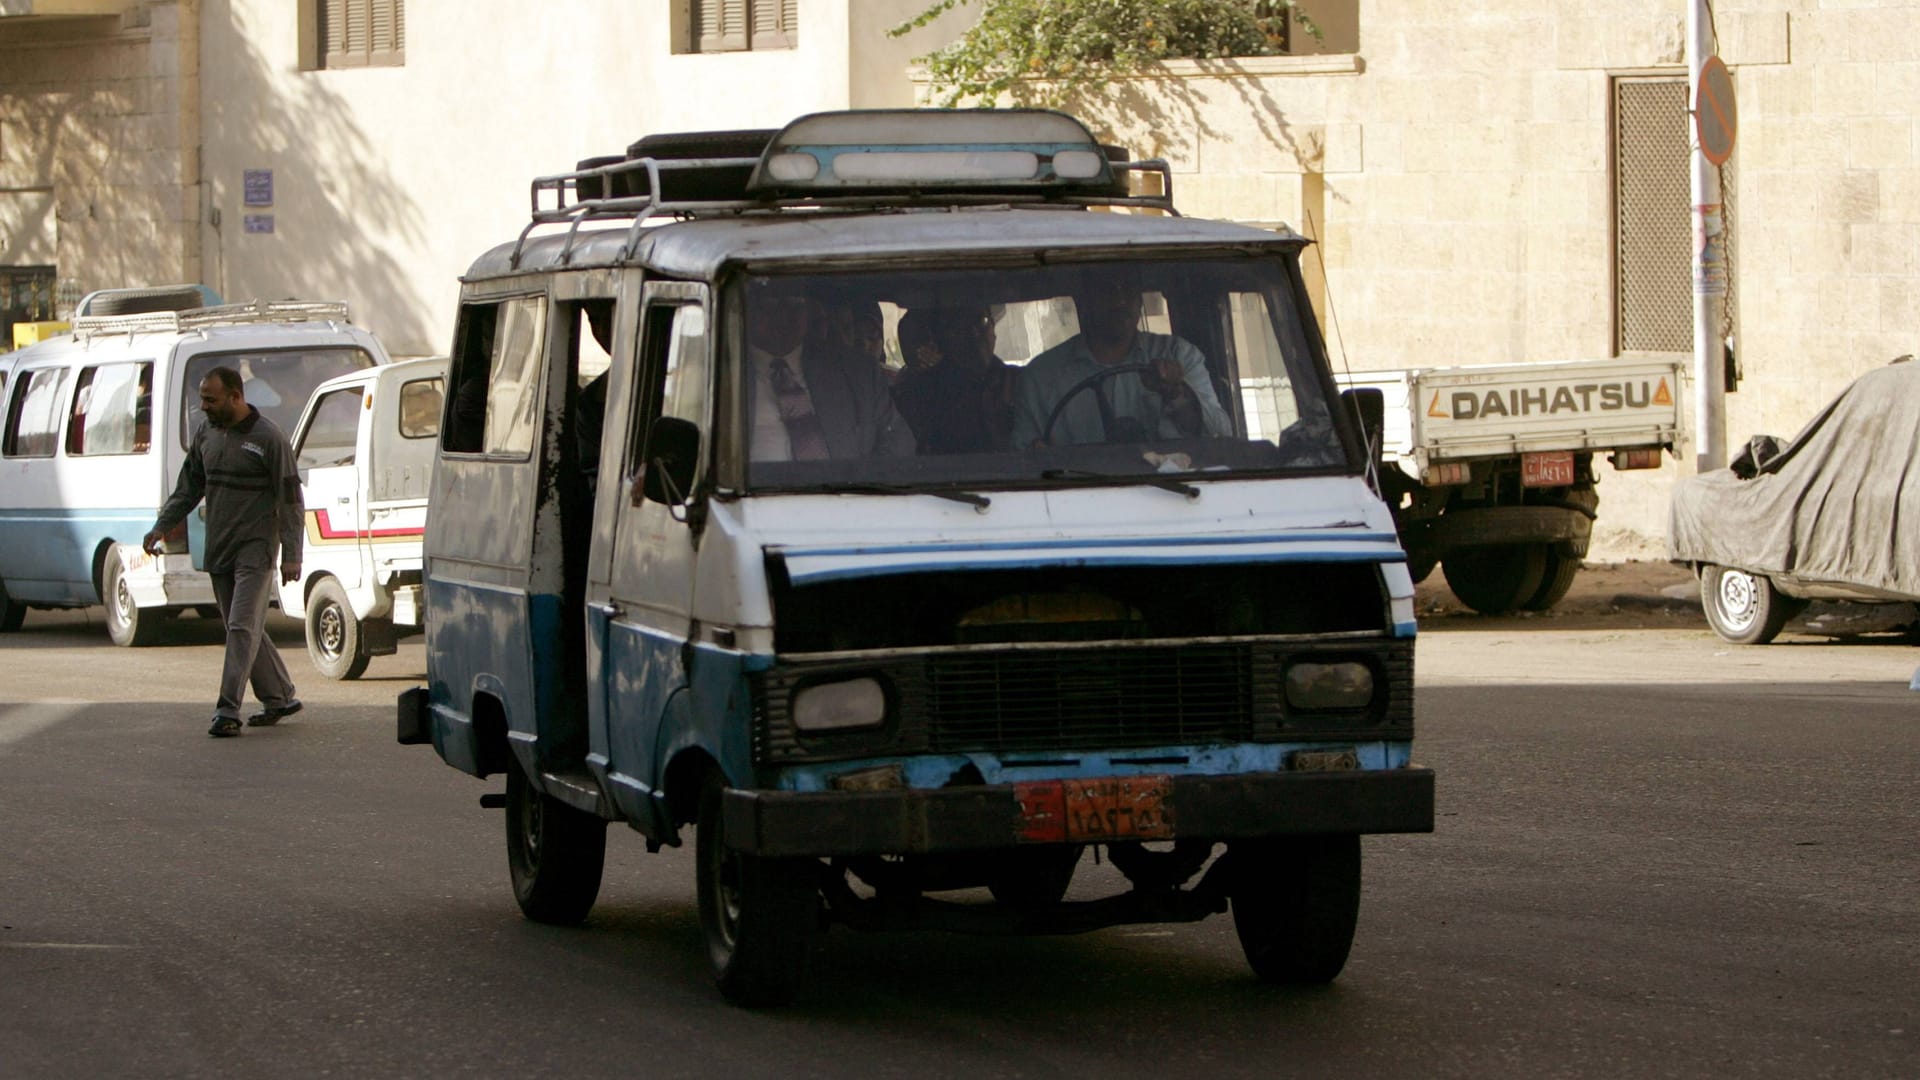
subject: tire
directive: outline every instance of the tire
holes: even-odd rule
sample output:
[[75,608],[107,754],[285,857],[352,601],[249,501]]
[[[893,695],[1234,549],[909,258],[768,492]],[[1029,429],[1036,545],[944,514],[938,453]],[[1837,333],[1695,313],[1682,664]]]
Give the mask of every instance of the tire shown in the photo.
[[221,614],[217,604],[194,605],[192,609],[198,618],[205,620],[217,620],[221,618]]
[[1546,575],[1546,545],[1530,544],[1455,549],[1445,556],[1441,564],[1449,588],[1461,602],[1481,613],[1492,615],[1508,613],[1528,602],[1539,592]]
[[742,854],[726,846],[721,797],[726,785],[717,770],[709,774],[701,793],[696,828],[696,854],[700,919],[716,981],[723,996],[733,1004],[751,1007],[782,1005],[794,1000],[803,984],[811,939],[818,923],[819,899],[815,861],[804,859],[770,859]]
[[583,922],[596,900],[604,864],[606,822],[537,791],[517,763],[507,766],[506,831],[509,868],[515,899],[528,919],[547,924],[573,926]]
[[1229,896],[1235,927],[1248,963],[1262,981],[1291,984],[1322,984],[1337,978],[1347,960],[1356,926],[1361,886],[1360,838],[1354,835],[1275,838],[1237,842],[1228,849],[1236,864]]
[[1582,560],[1567,556],[1554,549],[1553,545],[1543,545],[1545,565],[1541,584],[1532,597],[1522,605],[1523,610],[1536,611],[1547,611],[1565,597],[1582,565]]
[[1730,643],[1746,645],[1764,645],[1775,639],[1795,612],[1796,606],[1791,599],[1780,594],[1767,576],[1726,567],[1707,565],[1700,570],[1701,597],[1706,616],[1714,632]]
[[1010,907],[1027,909],[1045,907],[1059,902],[1065,897],[1084,849],[1078,846],[1017,849],[996,857],[987,887],[997,902]]
[[13,600],[5,589],[4,582],[0,582],[0,633],[11,633],[19,630],[23,623],[26,611],[26,605]]
[[142,647],[154,644],[160,637],[169,612],[161,608],[140,609],[126,584],[117,546],[108,550],[105,562],[102,587],[102,601],[106,611],[105,623],[113,644],[124,647]]
[[307,601],[304,620],[307,651],[313,664],[325,677],[335,680],[352,680],[363,674],[370,661],[360,623],[355,616],[344,589],[334,577],[322,577],[315,585]]

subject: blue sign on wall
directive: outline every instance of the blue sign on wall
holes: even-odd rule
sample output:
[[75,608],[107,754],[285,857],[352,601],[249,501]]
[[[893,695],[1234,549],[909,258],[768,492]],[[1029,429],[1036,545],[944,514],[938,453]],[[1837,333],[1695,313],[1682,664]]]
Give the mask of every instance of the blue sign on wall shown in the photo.
[[243,216],[243,231],[248,234],[273,234],[275,230],[275,220],[273,214],[249,214]]
[[266,207],[274,205],[273,180],[272,169],[246,169],[244,173],[243,185],[244,197],[244,205],[248,207]]

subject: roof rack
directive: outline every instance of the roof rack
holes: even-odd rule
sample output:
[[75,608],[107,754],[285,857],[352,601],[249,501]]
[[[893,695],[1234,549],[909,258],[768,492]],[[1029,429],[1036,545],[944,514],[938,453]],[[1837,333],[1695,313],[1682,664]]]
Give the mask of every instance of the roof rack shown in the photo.
[[[645,227],[653,219],[787,210],[842,211],[982,205],[1039,204],[1143,208],[1173,215],[1171,167],[1165,160],[1130,161],[1121,148],[1102,146],[1071,116],[1046,110],[858,110],[805,116],[778,132],[712,132],[650,137],[632,145],[627,156],[590,158],[573,171],[534,178],[530,189],[531,215],[515,244],[508,264],[517,268],[533,230],[542,225],[568,225],[558,263],[569,262],[581,225],[594,221],[630,223],[620,259],[634,257]],[[1132,194],[1128,174],[1157,174],[1159,192]]]
[[116,316],[82,316],[74,318],[72,332],[76,340],[88,340],[95,336],[119,333],[179,332],[220,326],[270,323],[289,324],[327,321],[344,323],[349,321],[348,308],[345,302],[282,300],[232,304],[176,311],[149,312]]

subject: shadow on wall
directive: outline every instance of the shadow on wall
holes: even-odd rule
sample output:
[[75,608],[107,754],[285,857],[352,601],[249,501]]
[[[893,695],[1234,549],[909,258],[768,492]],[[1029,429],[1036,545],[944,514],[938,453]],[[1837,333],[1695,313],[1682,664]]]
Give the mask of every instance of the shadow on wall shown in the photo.
[[[205,273],[232,301],[260,298],[346,299],[356,323],[374,332],[396,356],[435,352],[438,330],[430,325],[412,268],[425,245],[424,209],[387,167],[393,148],[377,143],[356,120],[356,103],[337,93],[324,73],[287,74],[294,57],[271,57],[261,52],[259,37],[228,0],[206,0],[202,23],[202,144],[219,150],[201,179],[201,212]],[[276,207],[245,208],[242,169],[272,168]],[[273,235],[247,234],[245,220],[248,213],[275,215]],[[208,93],[207,71],[217,63],[228,91],[217,101]],[[221,226],[211,228],[209,209],[221,211]]]

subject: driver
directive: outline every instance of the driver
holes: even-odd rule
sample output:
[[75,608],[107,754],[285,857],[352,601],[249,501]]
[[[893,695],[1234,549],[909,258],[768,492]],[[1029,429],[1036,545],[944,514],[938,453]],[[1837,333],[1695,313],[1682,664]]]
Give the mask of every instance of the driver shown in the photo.
[[1139,330],[1143,299],[1136,283],[1125,275],[1111,275],[1088,280],[1073,296],[1081,333],[1038,355],[1020,371],[1013,402],[1012,444],[1020,449],[1041,443],[1051,411],[1080,383],[1102,373],[1136,366],[1145,370],[1123,371],[1097,381],[1074,395],[1054,424],[1049,441],[1056,445],[1132,441],[1229,434],[1232,423],[1216,397],[1201,351],[1180,337]]

